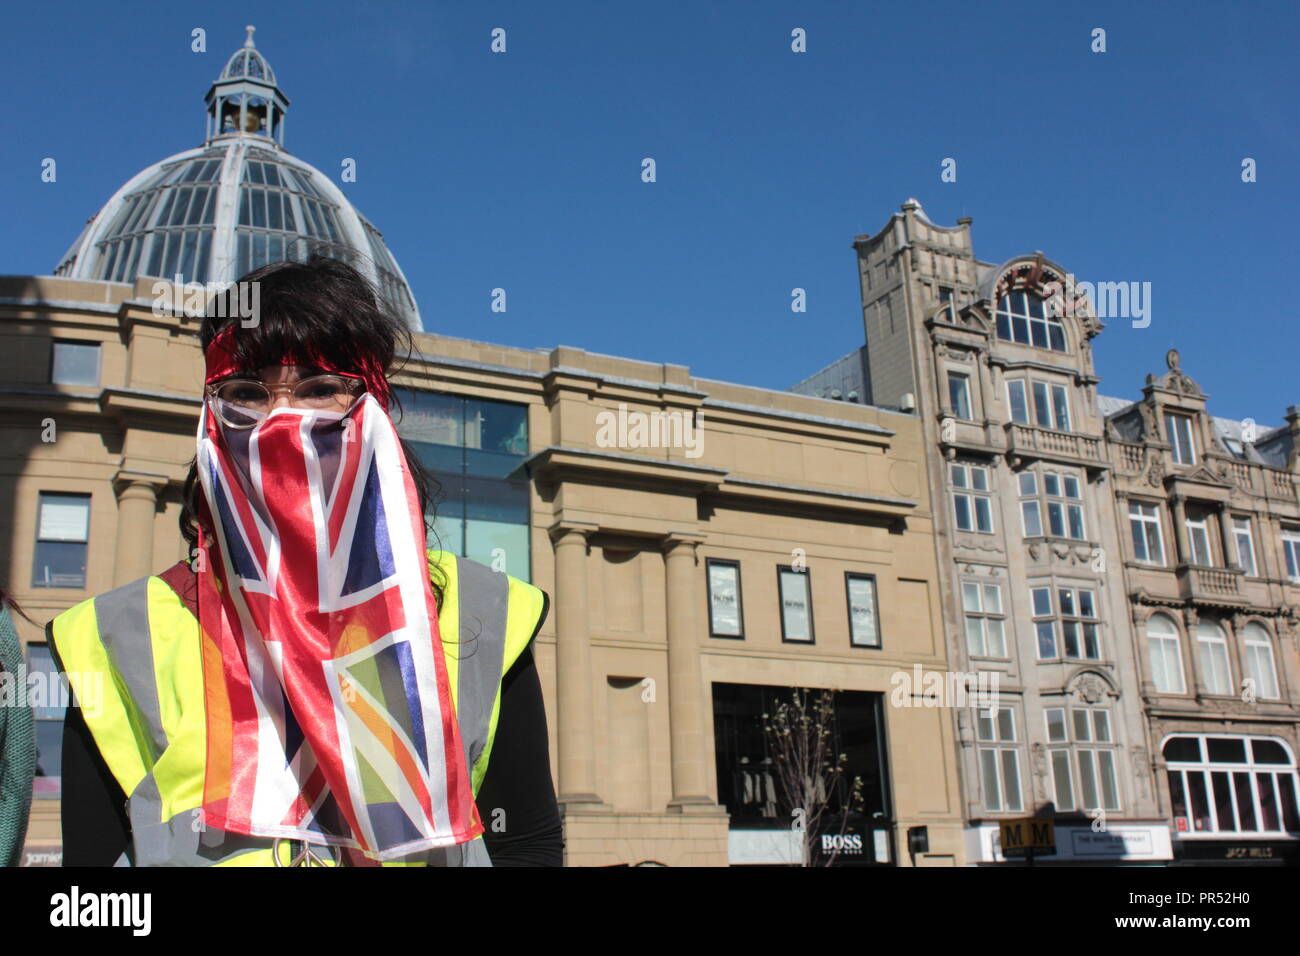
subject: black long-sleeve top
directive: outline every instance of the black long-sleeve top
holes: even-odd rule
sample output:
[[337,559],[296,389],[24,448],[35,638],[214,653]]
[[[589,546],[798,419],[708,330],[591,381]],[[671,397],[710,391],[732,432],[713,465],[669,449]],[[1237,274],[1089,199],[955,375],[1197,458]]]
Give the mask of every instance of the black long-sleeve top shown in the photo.
[[[541,688],[530,643],[503,678],[497,728],[485,776],[475,800],[487,831],[482,835],[494,867],[562,866],[563,851],[562,827],[550,769],[547,724]],[[71,700],[64,723],[62,765],[62,812],[63,860],[64,866],[112,866],[130,844],[130,826],[126,808],[126,797],[101,755],[75,700]],[[494,832],[492,822],[495,809],[503,810],[507,826],[504,832]],[[54,649],[50,625],[46,625],[48,643]],[[546,619],[549,597],[537,627]]]

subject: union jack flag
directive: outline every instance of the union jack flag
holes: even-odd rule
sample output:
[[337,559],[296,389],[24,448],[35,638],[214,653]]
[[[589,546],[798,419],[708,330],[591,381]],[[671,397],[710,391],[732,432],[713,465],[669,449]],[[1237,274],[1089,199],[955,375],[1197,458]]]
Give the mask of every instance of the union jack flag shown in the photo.
[[204,405],[198,432],[198,470],[217,547],[201,532],[200,605],[208,736],[204,805],[204,823],[226,831],[351,847],[380,861],[470,840],[482,833],[454,708],[428,570],[424,517],[392,421],[372,395],[364,394],[347,414],[280,408],[248,430],[228,428]]

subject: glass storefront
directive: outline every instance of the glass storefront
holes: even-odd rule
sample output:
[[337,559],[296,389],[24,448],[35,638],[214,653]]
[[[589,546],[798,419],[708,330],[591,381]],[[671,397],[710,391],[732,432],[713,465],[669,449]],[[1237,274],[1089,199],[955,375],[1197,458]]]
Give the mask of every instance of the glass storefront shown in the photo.
[[[780,705],[794,702],[795,687],[714,683],[712,689],[716,766],[719,800],[730,813],[732,863],[797,865],[800,861],[800,817],[780,781],[779,749],[773,735],[764,730],[764,714],[775,715]],[[828,719],[825,723],[829,767],[834,767],[841,753],[845,756],[839,775],[823,775],[828,782],[809,802],[824,808],[820,820],[813,823],[810,845],[815,864],[823,861],[822,846],[838,848],[833,865],[881,865],[895,862],[884,733],[882,693],[834,690]],[[815,714],[814,702],[823,691],[805,688],[808,714]],[[852,805],[849,786],[856,777],[860,782],[860,805]]]
[[409,443],[440,488],[435,491],[435,512],[429,527],[429,545],[462,555],[528,581],[531,574],[529,531],[529,482],[522,465],[529,451],[527,406],[430,392],[394,389],[402,408],[393,415],[399,434]]

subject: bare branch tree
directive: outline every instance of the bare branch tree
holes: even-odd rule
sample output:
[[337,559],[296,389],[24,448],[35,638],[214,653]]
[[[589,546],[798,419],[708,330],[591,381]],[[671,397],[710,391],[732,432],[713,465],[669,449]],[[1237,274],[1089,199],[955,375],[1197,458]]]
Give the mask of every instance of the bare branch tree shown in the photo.
[[[844,771],[847,754],[832,754],[835,715],[834,694],[831,690],[812,692],[796,687],[790,701],[778,704],[771,714],[764,714],[764,731],[772,757],[772,770],[776,780],[779,797],[797,830],[802,829],[802,866],[814,866],[813,840],[819,836],[821,821],[833,807],[841,812],[838,836],[842,837],[848,825],[848,814],[863,807],[862,782],[860,776],[845,782]],[[832,866],[840,851],[841,842],[837,840],[824,865]]]

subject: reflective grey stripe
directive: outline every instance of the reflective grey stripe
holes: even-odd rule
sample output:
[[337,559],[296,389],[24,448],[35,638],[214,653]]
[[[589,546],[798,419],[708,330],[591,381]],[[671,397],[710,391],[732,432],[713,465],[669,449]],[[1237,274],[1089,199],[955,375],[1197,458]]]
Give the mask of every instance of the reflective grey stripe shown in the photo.
[[145,722],[144,729],[153,745],[152,759],[156,760],[168,743],[161,716],[148,615],[148,576],[121,586],[95,598],[93,604],[100,637],[112,665],[126,685]]
[[459,556],[458,561],[459,639],[458,670],[458,721],[468,762],[470,772],[487,745],[491,718],[503,673],[509,588],[506,575],[478,562]]

